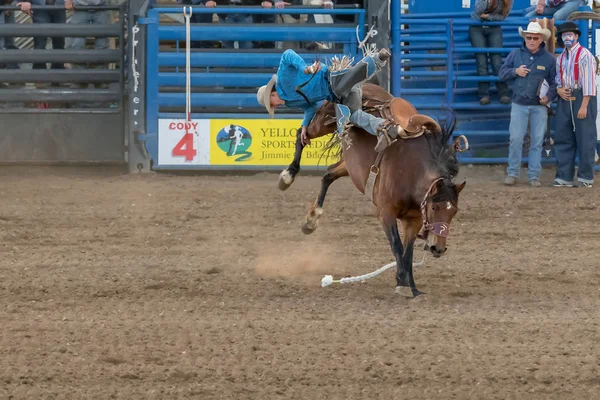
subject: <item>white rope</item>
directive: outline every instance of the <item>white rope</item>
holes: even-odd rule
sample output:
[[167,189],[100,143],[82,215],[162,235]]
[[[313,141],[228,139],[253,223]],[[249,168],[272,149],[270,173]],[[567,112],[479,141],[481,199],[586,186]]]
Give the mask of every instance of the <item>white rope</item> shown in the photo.
[[363,41],[360,40],[359,33],[359,25],[356,28],[356,37],[358,42],[358,46],[361,50],[363,54],[363,58],[368,55],[373,57],[378,51],[375,43],[368,45],[366,43],[369,39],[377,35],[378,31],[374,29],[374,26],[371,27],[367,33]]
[[[185,18],[186,28],[186,121],[189,122],[191,121],[191,69],[190,54],[191,50],[190,45],[190,19],[192,15],[192,7],[189,7],[189,14],[188,11],[188,7],[183,7],[183,13]],[[187,127],[191,124],[186,124]]]
[[[363,275],[353,277],[349,277],[343,278],[339,280],[334,280],[331,275],[327,275],[322,278],[321,282],[321,286],[324,287],[328,286],[334,283],[342,284],[360,282],[374,277],[391,268],[397,266],[396,262],[392,262],[370,273]],[[425,255],[423,255],[423,260],[418,263],[413,263],[413,267],[421,267],[424,263],[424,259]]]

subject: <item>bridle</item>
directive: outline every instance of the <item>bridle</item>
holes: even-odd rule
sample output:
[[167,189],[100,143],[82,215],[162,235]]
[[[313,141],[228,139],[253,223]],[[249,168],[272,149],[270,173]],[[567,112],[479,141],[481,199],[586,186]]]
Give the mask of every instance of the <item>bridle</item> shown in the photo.
[[422,228],[421,229],[417,236],[418,237],[423,240],[426,240],[430,231],[435,235],[446,238],[448,236],[450,228],[448,224],[444,222],[435,222],[431,223],[428,221],[426,208],[432,190],[439,181],[443,180],[443,178],[439,177],[432,182],[429,187],[420,205],[420,209],[422,214],[423,220]]

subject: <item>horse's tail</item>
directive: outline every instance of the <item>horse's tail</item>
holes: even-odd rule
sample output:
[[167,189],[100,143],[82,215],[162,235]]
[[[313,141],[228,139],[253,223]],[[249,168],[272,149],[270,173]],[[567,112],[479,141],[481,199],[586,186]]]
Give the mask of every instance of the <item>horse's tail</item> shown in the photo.
[[443,119],[440,124],[442,132],[441,137],[442,144],[448,144],[451,138],[453,133],[456,126],[456,118],[455,114],[453,110],[448,108],[442,108],[446,113],[446,118]]

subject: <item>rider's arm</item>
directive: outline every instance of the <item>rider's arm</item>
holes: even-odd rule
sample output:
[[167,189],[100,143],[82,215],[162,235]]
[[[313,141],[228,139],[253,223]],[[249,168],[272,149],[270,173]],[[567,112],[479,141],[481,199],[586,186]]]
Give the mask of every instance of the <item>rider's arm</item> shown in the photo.
[[307,66],[306,62],[296,53],[292,50],[288,48],[282,55],[280,63],[280,67],[284,66],[290,68],[288,67],[292,67],[297,69],[303,71]]
[[516,68],[514,65],[515,58],[517,50],[510,53],[505,60],[501,67],[499,71],[499,77],[501,81],[508,81],[517,78],[516,72]]
[[305,109],[304,113],[304,117],[301,126],[309,127],[308,126],[316,113],[316,108],[314,107],[309,107]]

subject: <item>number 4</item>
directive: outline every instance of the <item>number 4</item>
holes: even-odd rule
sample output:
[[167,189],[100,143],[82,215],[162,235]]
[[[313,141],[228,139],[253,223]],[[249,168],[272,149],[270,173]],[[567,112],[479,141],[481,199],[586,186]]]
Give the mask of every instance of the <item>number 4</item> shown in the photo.
[[186,133],[183,137],[175,146],[172,151],[172,156],[184,156],[186,161],[192,161],[198,152],[194,148],[194,142],[192,133]]

